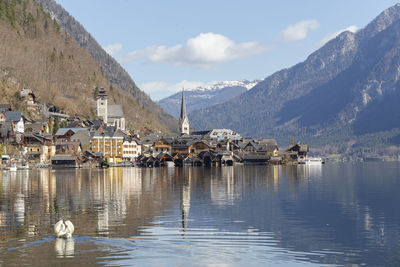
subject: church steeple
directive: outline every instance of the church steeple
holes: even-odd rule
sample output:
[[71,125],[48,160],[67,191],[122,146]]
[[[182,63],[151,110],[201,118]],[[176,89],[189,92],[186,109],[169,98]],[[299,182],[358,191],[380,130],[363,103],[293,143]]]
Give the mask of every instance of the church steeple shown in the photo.
[[180,120],[179,118],[180,130],[181,134],[189,134],[189,122],[186,111],[186,108],[184,96],[184,89],[182,86],[182,96],[181,109]]

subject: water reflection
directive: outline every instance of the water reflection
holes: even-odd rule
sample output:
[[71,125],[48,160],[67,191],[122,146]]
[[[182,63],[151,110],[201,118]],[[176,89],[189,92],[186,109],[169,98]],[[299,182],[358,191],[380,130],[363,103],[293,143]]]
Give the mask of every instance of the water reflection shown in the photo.
[[188,218],[189,214],[190,206],[191,186],[192,174],[193,169],[191,168],[189,169],[188,170],[188,175],[183,177],[182,185],[181,202],[182,222],[182,227],[184,232],[186,232]]
[[[131,168],[58,170],[40,170],[28,172],[2,172],[0,178],[0,264],[17,262],[23,250],[22,261],[37,262],[68,258],[74,263],[85,261],[115,265],[156,264],[154,258],[163,259],[162,265],[185,264],[196,258],[198,265],[213,263],[205,259],[214,258],[214,264],[240,265],[287,264],[355,264],[388,265],[399,262],[400,236],[400,211],[394,206],[400,199],[399,166],[395,164],[377,165],[361,165],[343,164],[322,166],[244,166],[213,168],[193,167],[146,169]],[[54,236],[52,225],[61,218],[73,220],[76,236],[71,240],[48,238]]]
[[62,238],[56,238],[55,241],[55,249],[58,258],[74,258],[75,242],[73,238],[66,238],[68,239]]

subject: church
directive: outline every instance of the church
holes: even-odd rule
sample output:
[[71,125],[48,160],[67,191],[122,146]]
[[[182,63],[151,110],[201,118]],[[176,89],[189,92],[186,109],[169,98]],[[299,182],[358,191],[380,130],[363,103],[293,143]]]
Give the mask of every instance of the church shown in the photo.
[[186,108],[184,96],[184,90],[182,87],[182,94],[181,111],[179,120],[180,130],[181,135],[185,134],[189,135],[190,133],[189,120],[186,112]]
[[97,96],[97,117],[102,119],[104,123],[108,126],[113,126],[117,128],[115,129],[125,130],[125,120],[123,110],[121,105],[108,105],[107,96],[106,92],[104,88],[101,88]]

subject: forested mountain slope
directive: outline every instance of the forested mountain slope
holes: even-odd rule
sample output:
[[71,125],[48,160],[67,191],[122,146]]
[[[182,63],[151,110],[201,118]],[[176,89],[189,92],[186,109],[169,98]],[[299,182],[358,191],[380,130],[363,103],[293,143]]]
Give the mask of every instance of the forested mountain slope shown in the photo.
[[151,118],[151,120],[161,125],[168,130],[173,131],[177,129],[177,121],[175,120],[150,99],[150,97],[138,88],[133,80],[126,71],[122,68],[118,62],[105,51],[85,28],[77,21],[60,5],[53,0],[36,0],[43,8],[53,16],[62,29],[64,29],[68,34],[73,39],[82,47],[86,49],[98,63],[100,66],[103,74],[110,82],[113,86],[121,89],[131,94],[136,102],[143,107]]
[[[123,90],[116,86],[112,85],[99,64],[85,48],[83,48],[62,29],[55,19],[33,0],[3,0],[0,5],[0,91],[2,103],[11,103],[14,108],[20,108],[18,98],[19,91],[24,88],[33,89],[38,98],[39,102],[56,106],[64,112],[71,115],[79,115],[88,118],[95,118],[95,103],[94,96],[95,88],[105,87],[109,95],[110,102],[121,104],[128,122],[128,126],[143,133],[156,130],[169,131],[157,112],[153,113],[148,107],[130,93]],[[166,115],[173,122],[172,116]]]
[[399,89],[400,67],[400,3],[383,12],[363,29],[356,33],[344,32],[308,57],[305,61],[290,68],[276,72],[247,92],[221,105],[217,105],[188,115],[195,128],[204,129],[215,127],[231,128],[244,135],[260,137],[274,137],[283,143],[287,143],[290,137],[319,146],[323,146],[335,144],[345,149],[375,145],[390,146],[398,133],[400,128]]

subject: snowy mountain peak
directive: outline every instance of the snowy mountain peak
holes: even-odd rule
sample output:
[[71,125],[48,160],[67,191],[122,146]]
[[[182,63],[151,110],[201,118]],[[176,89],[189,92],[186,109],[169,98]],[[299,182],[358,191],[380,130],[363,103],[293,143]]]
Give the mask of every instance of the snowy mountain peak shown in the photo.
[[249,80],[243,80],[239,81],[224,81],[215,83],[211,85],[205,86],[199,86],[195,88],[189,88],[184,90],[191,91],[214,91],[229,87],[243,87],[247,89],[248,90],[255,86],[257,83],[261,81],[262,80],[247,81]]

